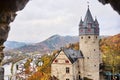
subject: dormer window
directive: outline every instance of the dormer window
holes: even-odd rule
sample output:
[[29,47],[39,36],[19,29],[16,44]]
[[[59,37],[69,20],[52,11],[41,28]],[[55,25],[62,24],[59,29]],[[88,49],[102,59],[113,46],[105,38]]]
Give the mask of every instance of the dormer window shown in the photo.
[[65,63],[69,63],[69,61],[67,60],[65,60]]
[[88,28],[91,28],[92,26],[92,24],[90,23],[88,23]]
[[56,63],[59,61],[57,60],[53,61]]

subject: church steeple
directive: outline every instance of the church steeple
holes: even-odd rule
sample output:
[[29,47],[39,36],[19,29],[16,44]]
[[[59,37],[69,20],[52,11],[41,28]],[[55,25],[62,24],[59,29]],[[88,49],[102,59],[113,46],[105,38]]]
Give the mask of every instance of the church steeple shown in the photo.
[[96,18],[94,21],[93,18],[89,8],[89,5],[85,16],[84,21],[82,21],[82,18],[79,24],[79,35],[99,35],[99,24]]

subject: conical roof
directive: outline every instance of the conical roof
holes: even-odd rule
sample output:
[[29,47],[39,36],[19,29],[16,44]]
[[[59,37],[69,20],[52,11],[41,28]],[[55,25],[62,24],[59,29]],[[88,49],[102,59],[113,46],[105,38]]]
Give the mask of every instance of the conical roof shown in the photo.
[[89,23],[93,23],[94,22],[93,18],[89,9],[89,6],[84,20],[84,25],[88,24]]
[[96,18],[95,19],[95,24],[99,25],[97,24],[99,24]]
[[82,17],[79,24],[79,26],[82,26],[83,24]]
[[[89,5],[83,22],[82,19],[79,24],[79,31],[79,35],[99,35],[99,24],[96,18],[95,19],[94,21],[93,18],[89,8]],[[80,25],[81,23],[82,25],[81,27]]]

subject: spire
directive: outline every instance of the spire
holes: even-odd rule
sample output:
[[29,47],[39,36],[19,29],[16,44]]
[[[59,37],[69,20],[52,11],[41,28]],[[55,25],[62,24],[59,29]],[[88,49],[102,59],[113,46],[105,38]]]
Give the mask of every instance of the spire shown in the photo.
[[96,17],[95,16],[95,21],[94,21],[96,25],[100,25],[99,24]]
[[89,23],[93,23],[93,21],[94,23],[93,18],[89,9],[89,5],[88,8],[84,21],[84,25],[87,25]]
[[79,25],[80,26],[84,25],[83,24],[82,17],[81,18]]
[[90,11],[89,6],[88,4],[88,8],[83,22],[82,19],[80,20],[79,27],[79,33],[80,37],[82,35],[99,35],[99,24],[96,18],[95,19],[94,21]]

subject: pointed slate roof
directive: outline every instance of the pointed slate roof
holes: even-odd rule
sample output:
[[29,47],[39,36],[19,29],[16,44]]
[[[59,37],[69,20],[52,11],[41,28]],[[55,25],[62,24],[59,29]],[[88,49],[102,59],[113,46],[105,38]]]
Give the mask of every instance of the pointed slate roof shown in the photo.
[[89,9],[89,6],[84,20],[84,25],[87,25],[89,23],[93,23],[94,22],[93,18]]
[[96,18],[95,19],[95,24],[99,25],[97,24],[99,24]]
[[82,17],[79,24],[79,26],[82,26],[83,24]]

